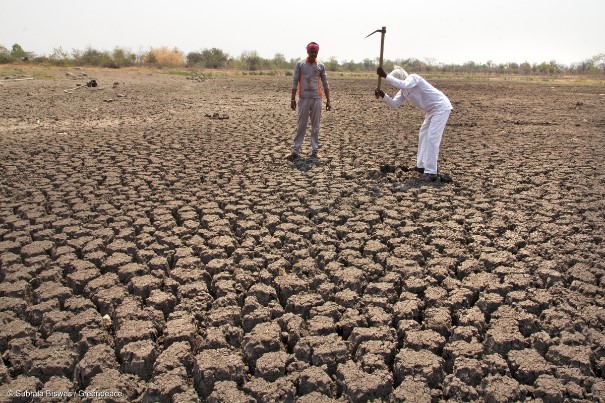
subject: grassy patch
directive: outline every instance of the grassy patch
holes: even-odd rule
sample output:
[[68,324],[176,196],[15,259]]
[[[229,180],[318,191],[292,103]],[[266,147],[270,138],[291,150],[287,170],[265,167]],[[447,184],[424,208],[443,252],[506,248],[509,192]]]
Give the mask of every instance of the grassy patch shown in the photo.
[[189,77],[198,75],[198,74],[191,71],[173,70],[169,70],[163,71],[165,70],[161,70],[159,71],[163,74],[170,75],[182,76]]
[[16,66],[10,65],[0,65],[0,80],[10,78],[19,78],[32,77],[36,79],[55,79],[60,69],[54,68],[50,68],[35,66],[26,66],[20,65]]

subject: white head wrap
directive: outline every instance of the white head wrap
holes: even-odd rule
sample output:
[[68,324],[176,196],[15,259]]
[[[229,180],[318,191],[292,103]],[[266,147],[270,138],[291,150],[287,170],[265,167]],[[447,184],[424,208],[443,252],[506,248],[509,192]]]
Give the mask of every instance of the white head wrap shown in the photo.
[[392,76],[400,80],[404,80],[407,78],[408,74],[401,66],[394,65],[394,69],[391,73]]

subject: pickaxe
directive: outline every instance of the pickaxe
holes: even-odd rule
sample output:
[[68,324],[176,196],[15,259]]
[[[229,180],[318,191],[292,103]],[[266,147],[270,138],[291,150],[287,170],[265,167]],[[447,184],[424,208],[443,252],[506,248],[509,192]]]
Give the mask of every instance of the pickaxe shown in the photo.
[[[381,46],[380,50],[379,67],[382,67],[383,63],[384,42],[384,38],[386,33],[386,27],[383,26],[382,29],[379,29],[373,32],[366,36],[366,38],[378,32],[381,32]],[[382,77],[378,76],[378,80],[377,89],[380,90],[381,86],[381,78]],[[376,95],[376,98],[378,98],[378,95]]]

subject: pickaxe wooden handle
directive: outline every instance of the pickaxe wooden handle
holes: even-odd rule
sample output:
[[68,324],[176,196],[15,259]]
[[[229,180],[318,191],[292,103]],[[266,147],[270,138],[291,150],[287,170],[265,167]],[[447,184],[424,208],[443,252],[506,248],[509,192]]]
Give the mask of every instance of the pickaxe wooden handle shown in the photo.
[[[384,44],[384,40],[386,32],[386,27],[383,26],[382,28],[373,32],[366,36],[366,38],[374,34],[374,33],[381,32],[381,44],[379,62],[379,67],[382,67],[383,63]],[[379,75],[378,78],[377,89],[380,90],[381,86],[381,78]],[[376,95],[376,99],[380,96]]]

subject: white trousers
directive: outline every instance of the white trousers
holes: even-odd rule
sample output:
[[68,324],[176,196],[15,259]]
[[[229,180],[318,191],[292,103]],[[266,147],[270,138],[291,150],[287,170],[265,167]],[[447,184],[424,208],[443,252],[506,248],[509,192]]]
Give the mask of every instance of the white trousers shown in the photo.
[[300,98],[298,108],[298,116],[296,133],[291,151],[299,155],[302,147],[310,116],[311,124],[311,144],[312,152],[318,151],[319,145],[320,120],[322,107],[322,102],[321,98]]
[[417,167],[424,168],[424,172],[430,174],[437,174],[438,170],[437,163],[439,155],[440,144],[445,127],[450,114],[451,110],[444,110],[427,114],[419,132],[419,139],[417,157]]

